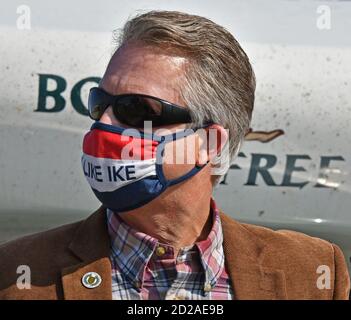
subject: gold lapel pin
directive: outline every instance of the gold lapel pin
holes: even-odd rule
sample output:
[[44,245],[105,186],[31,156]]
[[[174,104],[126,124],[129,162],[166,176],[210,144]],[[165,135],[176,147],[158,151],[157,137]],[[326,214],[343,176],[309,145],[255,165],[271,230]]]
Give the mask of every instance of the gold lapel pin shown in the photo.
[[97,287],[101,284],[102,280],[101,276],[98,273],[94,272],[89,272],[85,274],[84,274],[82,278],[82,282],[83,286],[89,289],[92,289]]

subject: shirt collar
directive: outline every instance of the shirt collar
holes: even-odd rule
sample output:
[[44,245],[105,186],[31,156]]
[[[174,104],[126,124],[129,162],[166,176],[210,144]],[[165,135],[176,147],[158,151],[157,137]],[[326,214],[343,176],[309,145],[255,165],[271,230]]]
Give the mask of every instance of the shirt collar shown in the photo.
[[[143,280],[144,271],[156,248],[159,244],[158,240],[144,233],[138,231],[132,228],[119,217],[119,214],[107,209],[106,213],[107,215],[108,232],[111,240],[111,258],[121,272],[133,283],[138,282],[142,284]],[[205,282],[214,287],[224,268],[223,236],[221,222],[218,210],[214,199],[211,199],[212,227],[208,237],[204,240],[194,243],[198,249],[202,266],[205,274]],[[179,255],[186,255],[190,248],[190,246],[179,250]]]
[[111,257],[119,269],[121,273],[125,275],[133,283],[138,282],[142,283],[144,270],[154,251],[158,243],[156,239],[132,228],[121,219],[118,213],[115,213],[109,209],[106,210],[107,215],[108,231],[111,241]]
[[212,287],[214,286],[221,274],[224,268],[223,236],[222,227],[220,218],[219,211],[213,198],[211,200],[211,207],[213,218],[213,223],[212,228],[207,238],[204,240],[196,243],[200,253],[202,265],[205,271],[206,283],[210,283]]

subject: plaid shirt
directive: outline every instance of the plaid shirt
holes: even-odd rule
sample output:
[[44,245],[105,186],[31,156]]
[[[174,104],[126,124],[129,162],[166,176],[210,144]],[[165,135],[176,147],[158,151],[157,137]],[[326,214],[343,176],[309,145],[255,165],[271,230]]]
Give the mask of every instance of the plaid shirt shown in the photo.
[[184,299],[198,300],[225,299],[233,299],[233,292],[230,280],[224,266],[223,236],[220,217],[213,198],[211,204],[213,219],[213,226],[206,240],[200,241],[191,246],[181,248],[176,258],[174,254],[174,248],[170,245],[159,243],[157,239],[129,227],[117,214],[107,209],[108,230],[111,242],[112,288],[113,299],[132,300]]

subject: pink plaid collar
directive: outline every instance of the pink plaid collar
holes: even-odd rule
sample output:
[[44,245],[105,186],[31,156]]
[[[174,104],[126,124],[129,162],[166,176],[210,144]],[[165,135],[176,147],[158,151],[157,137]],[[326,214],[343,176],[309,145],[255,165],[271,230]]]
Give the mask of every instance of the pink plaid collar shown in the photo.
[[[161,244],[158,240],[144,233],[138,231],[132,228],[123,221],[118,214],[106,209],[108,230],[111,241],[111,258],[123,274],[133,283],[137,281],[143,283],[145,269],[155,252],[157,246]],[[214,287],[224,268],[223,235],[219,213],[214,200],[211,198],[211,209],[213,217],[213,225],[207,239],[198,242],[191,246],[182,248],[179,252],[177,260],[181,261],[185,261],[190,252],[197,248],[202,266],[205,274],[205,282]],[[166,247],[168,256],[163,257],[174,259],[174,249],[170,246],[162,243],[162,247]]]

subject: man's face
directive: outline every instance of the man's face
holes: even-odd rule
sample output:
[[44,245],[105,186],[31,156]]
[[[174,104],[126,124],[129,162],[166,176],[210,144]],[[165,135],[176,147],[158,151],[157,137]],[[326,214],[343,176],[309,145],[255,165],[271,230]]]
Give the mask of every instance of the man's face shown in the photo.
[[[187,59],[179,56],[168,55],[159,50],[141,45],[129,44],[119,49],[112,58],[102,79],[99,85],[107,92],[114,95],[128,93],[134,93],[150,95],[160,98],[180,106],[186,106],[180,95],[180,84],[183,80]],[[164,173],[167,179],[175,178],[189,171],[195,164],[185,164],[176,162],[178,164],[164,164]],[[165,158],[169,154],[174,155],[179,152],[189,153],[189,151],[194,153],[198,147],[193,143],[185,143],[188,149],[185,152],[184,141],[180,144],[177,139],[177,142],[166,143]],[[105,111],[100,120],[101,122],[127,128],[130,127],[120,122],[114,115],[110,106]],[[152,130],[157,131],[158,135],[166,134],[170,132],[174,132],[182,130],[186,127],[185,123],[161,127],[156,127]],[[186,139],[194,139],[194,136],[190,136]],[[173,152],[167,152],[172,148]],[[168,162],[174,163],[174,159]]]

